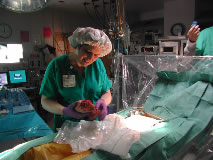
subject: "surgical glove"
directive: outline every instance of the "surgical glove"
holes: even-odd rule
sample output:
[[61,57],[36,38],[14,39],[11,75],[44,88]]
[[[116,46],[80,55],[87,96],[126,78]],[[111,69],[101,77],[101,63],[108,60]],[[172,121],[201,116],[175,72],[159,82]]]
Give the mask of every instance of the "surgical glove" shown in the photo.
[[75,102],[71,104],[66,107],[64,107],[63,112],[63,113],[65,116],[69,116],[76,119],[80,119],[85,117],[89,115],[89,113],[80,113],[76,111],[75,112],[75,108],[78,102]]
[[105,116],[108,114],[107,105],[106,105],[104,100],[103,99],[99,99],[96,103],[96,107],[99,111],[100,109],[100,115],[99,118],[98,116],[99,120],[104,120]]

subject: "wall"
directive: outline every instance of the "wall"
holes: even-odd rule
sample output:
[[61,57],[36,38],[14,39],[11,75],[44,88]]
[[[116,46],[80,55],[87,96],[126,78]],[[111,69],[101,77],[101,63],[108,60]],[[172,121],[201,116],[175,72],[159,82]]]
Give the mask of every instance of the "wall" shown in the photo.
[[211,0],[202,0],[204,1],[199,0],[195,0],[195,20],[197,20],[199,25],[201,29],[202,30],[211,26],[213,26],[213,17],[212,19],[213,11],[213,1]]
[[[161,1],[161,3],[157,2],[155,4],[160,6],[156,9],[154,9],[151,7],[145,10],[145,8],[138,14],[139,16],[130,21],[128,21],[128,23],[131,22],[131,27],[134,26],[134,28],[139,28],[140,22],[149,21],[157,19],[162,19],[164,20],[164,24],[159,26],[154,26],[161,28],[162,26],[164,27],[163,30],[164,36],[168,36],[171,35],[170,30],[173,24],[178,23],[183,23],[186,27],[186,34],[191,25],[192,21],[194,20],[195,14],[195,0],[163,0],[165,1]],[[149,3],[152,3],[150,2],[144,2],[144,6],[147,6],[152,5],[156,7],[155,5]],[[138,27],[135,27],[135,25],[138,25]],[[162,2],[162,6],[161,4]]]
[[189,29],[193,20],[194,20],[195,12],[195,0],[164,0],[164,36],[168,36],[171,35],[170,30],[173,24],[178,23],[183,23],[186,27],[186,34]]
[[88,18],[86,14],[82,13],[78,13],[67,11],[46,8],[40,11],[31,13],[17,13],[13,12],[0,8],[0,23],[5,23],[9,24],[12,28],[13,32],[11,37],[7,39],[0,38],[0,42],[19,43],[21,43],[20,36],[20,32],[21,30],[25,31],[29,31],[30,39],[30,41],[28,42],[23,43],[24,51],[24,58],[27,59],[34,51],[34,45],[45,45],[43,44],[55,45],[54,42],[53,36],[52,36],[48,38],[43,38],[43,27],[50,27],[52,32],[55,33],[65,33],[72,32],[78,27],[91,26],[95,27],[92,23],[92,21]]
[[164,16],[164,10],[162,9],[158,10],[145,12],[142,14],[140,14],[140,21],[143,21],[153,19],[157,19],[165,17]]

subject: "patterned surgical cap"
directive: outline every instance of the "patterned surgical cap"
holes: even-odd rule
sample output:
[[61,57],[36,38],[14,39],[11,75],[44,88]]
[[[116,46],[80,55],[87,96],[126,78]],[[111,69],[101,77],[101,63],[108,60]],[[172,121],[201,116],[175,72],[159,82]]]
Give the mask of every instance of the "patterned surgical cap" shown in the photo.
[[110,53],[112,49],[112,44],[110,40],[106,34],[101,30],[92,28],[91,27],[88,27],[84,28],[77,28],[70,37],[68,37],[69,42],[72,47],[75,48],[76,48],[81,45],[86,44],[93,46],[96,46],[102,49],[102,54],[98,57],[102,57]]

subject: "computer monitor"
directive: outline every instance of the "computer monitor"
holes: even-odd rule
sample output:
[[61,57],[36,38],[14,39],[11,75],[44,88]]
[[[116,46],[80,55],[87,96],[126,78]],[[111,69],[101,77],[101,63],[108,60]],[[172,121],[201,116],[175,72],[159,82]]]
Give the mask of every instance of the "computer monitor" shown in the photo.
[[7,85],[8,85],[8,76],[6,72],[0,72],[0,86]]
[[27,81],[26,74],[25,70],[12,70],[14,71],[9,71],[10,83],[11,84],[26,83]]

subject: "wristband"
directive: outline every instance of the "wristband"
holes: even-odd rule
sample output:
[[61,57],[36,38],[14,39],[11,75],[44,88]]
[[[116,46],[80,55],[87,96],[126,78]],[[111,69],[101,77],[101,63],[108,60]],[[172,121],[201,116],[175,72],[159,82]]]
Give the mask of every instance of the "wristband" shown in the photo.
[[188,40],[192,43],[195,43],[197,41],[191,41],[190,39]]

